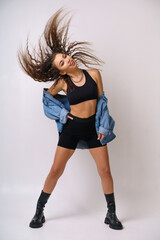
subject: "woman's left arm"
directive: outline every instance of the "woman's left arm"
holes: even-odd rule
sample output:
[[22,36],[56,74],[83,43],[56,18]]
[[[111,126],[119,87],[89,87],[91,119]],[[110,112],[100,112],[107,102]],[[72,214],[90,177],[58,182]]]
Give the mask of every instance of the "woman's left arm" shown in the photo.
[[[99,98],[103,91],[103,84],[101,75],[98,69],[96,69],[94,70],[95,74],[95,78],[97,83],[98,93],[98,98]],[[104,140],[102,139],[107,135],[105,135],[101,133],[98,134],[98,139]]]
[[101,75],[98,69],[94,69],[95,80],[96,80],[98,91],[98,98],[99,98],[103,91],[103,84]]

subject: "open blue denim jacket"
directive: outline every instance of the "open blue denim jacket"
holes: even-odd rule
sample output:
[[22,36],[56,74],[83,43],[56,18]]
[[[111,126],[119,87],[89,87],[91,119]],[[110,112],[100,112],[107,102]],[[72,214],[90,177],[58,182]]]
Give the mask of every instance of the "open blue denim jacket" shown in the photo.
[[[42,100],[43,104],[43,108],[44,112],[47,117],[56,121],[57,127],[58,132],[61,133],[64,125],[67,121],[67,115],[70,111],[71,110],[70,105],[68,99],[66,95],[59,94],[59,93],[54,96],[47,92],[48,88],[43,88],[43,96]],[[114,119],[110,116],[109,111],[107,106],[108,100],[105,95],[103,90],[102,95],[100,95],[98,99],[97,104],[95,119],[95,125],[97,133],[97,137],[98,137],[98,133],[102,133],[102,134],[106,135],[103,139],[103,140],[99,139],[102,145],[109,142],[113,140],[116,136],[113,132],[114,127],[115,123]],[[79,140],[79,141],[76,148],[81,149],[88,149],[87,143],[83,140]]]

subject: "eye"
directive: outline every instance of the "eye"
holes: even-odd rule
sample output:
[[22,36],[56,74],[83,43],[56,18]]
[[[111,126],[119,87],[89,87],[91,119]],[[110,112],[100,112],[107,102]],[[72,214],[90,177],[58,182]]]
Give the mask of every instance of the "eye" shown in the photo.
[[[65,59],[67,55],[65,54],[63,56]],[[61,66],[63,66],[64,62],[62,62]]]

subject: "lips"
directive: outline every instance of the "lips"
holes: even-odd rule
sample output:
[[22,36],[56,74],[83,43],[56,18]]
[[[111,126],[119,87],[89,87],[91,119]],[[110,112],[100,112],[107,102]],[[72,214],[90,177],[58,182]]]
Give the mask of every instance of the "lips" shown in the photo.
[[69,65],[73,66],[75,63],[72,59],[71,61],[71,64]]

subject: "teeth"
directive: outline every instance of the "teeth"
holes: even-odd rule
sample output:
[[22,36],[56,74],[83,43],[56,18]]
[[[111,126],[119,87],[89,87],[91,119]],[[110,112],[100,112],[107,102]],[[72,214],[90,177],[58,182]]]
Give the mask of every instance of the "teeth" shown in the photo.
[[73,61],[72,59],[71,64],[72,66]]

